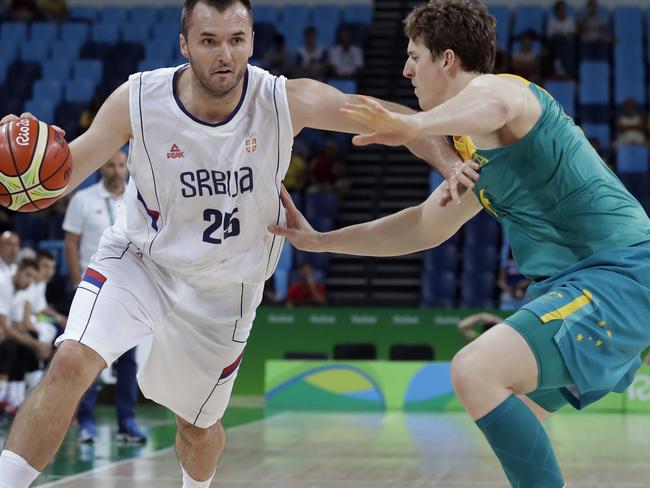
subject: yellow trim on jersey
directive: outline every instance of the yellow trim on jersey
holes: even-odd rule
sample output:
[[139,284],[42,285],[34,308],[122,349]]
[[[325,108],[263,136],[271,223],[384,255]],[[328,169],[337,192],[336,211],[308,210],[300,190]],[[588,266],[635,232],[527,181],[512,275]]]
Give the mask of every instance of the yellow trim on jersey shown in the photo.
[[553,320],[562,320],[592,302],[592,293],[587,290],[583,290],[583,294],[567,304],[553,311],[544,314],[540,319],[543,323],[547,323]]
[[504,77],[508,77],[517,80],[521,82],[527,86],[529,86],[532,82],[520,76],[512,74],[506,73],[502,73],[500,74],[495,75],[497,76]]
[[485,189],[481,189],[479,193],[479,198],[480,202],[485,209],[492,215],[496,218],[498,217],[496,213],[492,207],[491,203],[487,197],[485,195]]

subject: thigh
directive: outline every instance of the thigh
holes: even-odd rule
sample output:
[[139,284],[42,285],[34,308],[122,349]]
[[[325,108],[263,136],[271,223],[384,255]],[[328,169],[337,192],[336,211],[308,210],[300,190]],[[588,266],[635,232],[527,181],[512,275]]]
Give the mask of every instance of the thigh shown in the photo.
[[88,346],[100,355],[109,366],[126,351],[134,347],[152,332],[152,324],[156,318],[157,312],[165,305],[160,302],[156,286],[137,256],[126,251],[121,257],[91,262],[75,294],[64,333],[54,342],[57,346],[66,340],[73,340]]

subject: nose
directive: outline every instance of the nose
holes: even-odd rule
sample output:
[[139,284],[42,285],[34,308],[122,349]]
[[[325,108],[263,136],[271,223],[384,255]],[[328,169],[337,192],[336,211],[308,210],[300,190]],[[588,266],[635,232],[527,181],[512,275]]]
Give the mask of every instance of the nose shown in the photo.
[[405,78],[410,79],[414,77],[414,73],[410,63],[410,59],[408,59],[405,63],[403,70],[403,73],[402,73]]

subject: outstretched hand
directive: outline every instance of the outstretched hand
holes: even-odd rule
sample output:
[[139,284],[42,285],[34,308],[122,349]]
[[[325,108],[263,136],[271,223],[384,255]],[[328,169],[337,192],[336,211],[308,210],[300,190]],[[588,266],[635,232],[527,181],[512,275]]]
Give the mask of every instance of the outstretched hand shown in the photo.
[[285,237],[291,242],[293,246],[300,250],[318,252],[322,250],[319,247],[319,239],[320,233],[314,230],[305,218],[296,207],[284,185],[282,185],[280,197],[283,205],[286,211],[287,222],[286,227],[275,225],[268,225],[268,231],[275,235]]
[[458,164],[449,177],[445,181],[446,186],[443,195],[439,202],[440,207],[445,207],[452,201],[456,204],[461,204],[461,197],[468,189],[473,190],[475,186],[475,182],[480,178],[480,166],[472,160],[468,160]]
[[354,136],[352,140],[355,145],[362,146],[372,144],[380,144],[392,146],[404,145],[416,137],[419,129],[416,119],[411,115],[406,115],[390,111],[371,98],[359,95],[355,97],[355,103],[349,102],[339,109],[342,114],[371,129],[371,133]]

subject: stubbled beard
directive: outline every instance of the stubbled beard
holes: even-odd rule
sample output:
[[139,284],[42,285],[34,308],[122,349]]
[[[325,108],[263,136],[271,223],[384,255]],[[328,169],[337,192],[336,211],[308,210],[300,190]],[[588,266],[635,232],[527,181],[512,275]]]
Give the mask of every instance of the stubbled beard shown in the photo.
[[195,78],[200,86],[203,92],[211,98],[220,99],[226,98],[240,83],[244,76],[245,70],[242,70],[241,74],[237,77],[233,83],[233,85],[228,88],[224,89],[216,89],[210,85],[209,81],[204,78],[202,73],[200,73],[192,67],[191,58],[190,59],[190,66],[195,76]]

